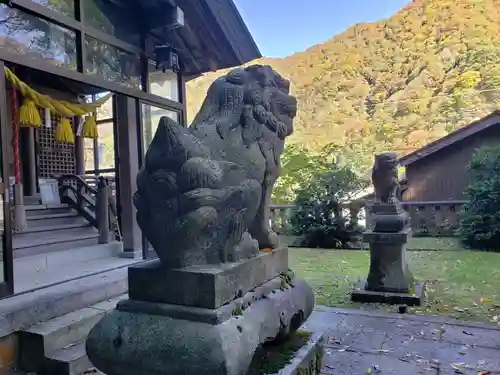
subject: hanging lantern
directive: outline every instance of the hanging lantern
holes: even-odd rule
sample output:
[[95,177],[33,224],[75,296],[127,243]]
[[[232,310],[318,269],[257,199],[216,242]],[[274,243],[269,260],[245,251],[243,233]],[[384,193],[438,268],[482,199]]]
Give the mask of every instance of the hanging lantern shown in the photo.
[[62,118],[60,122],[58,123],[55,131],[54,138],[57,142],[73,144],[75,143],[75,138],[71,124],[70,120],[66,118]]
[[169,45],[156,46],[154,50],[156,57],[156,70],[162,70],[163,74],[168,70],[178,73],[181,69],[181,65],[179,57],[178,52],[173,46]]
[[25,99],[22,105],[19,110],[19,125],[22,127],[30,127],[39,128],[42,126],[42,122],[40,114],[33,100],[29,99]]
[[87,116],[83,124],[82,132],[82,136],[85,138],[97,139],[98,137],[98,129],[96,120],[94,115],[90,115],[88,116]]

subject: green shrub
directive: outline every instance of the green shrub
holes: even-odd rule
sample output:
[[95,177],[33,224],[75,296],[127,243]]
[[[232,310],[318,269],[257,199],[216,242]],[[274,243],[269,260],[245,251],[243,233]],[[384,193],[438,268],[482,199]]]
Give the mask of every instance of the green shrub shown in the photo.
[[460,232],[463,243],[467,246],[479,249],[484,249],[500,251],[500,146],[481,148],[475,152],[468,167],[469,178],[470,183],[466,190],[466,195],[469,200],[460,215]]
[[301,246],[315,248],[346,248],[359,239],[361,229],[357,223],[357,218],[351,218],[349,214],[342,211],[342,205],[348,201],[357,193],[368,186],[368,181],[361,179],[348,167],[340,167],[332,163],[327,172],[319,173],[308,183],[298,190],[295,202],[295,208],[291,218],[292,229],[294,234],[302,237]]

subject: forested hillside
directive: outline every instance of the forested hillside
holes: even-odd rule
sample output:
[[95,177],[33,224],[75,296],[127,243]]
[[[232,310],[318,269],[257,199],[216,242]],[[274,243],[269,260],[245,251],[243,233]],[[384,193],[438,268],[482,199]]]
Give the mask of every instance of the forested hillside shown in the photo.
[[[500,0],[414,0],[392,17],[375,23],[358,24],[324,43],[282,59],[261,59],[252,63],[269,64],[292,82],[292,93],[298,98],[299,112],[296,121],[296,130],[290,142],[302,144],[312,150],[319,150],[326,144],[334,143],[341,151],[339,155],[360,172],[371,164],[373,153],[382,150],[394,150],[403,155],[500,107]],[[206,74],[188,84],[189,118],[193,117],[201,104],[210,83],[225,71]]]

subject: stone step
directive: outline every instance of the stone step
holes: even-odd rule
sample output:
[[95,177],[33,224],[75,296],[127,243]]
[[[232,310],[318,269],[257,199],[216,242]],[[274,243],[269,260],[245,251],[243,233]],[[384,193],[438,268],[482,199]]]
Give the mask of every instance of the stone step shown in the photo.
[[22,292],[61,282],[85,275],[97,273],[105,269],[117,268],[123,265],[127,264],[128,259],[120,256],[123,250],[123,242],[113,241],[106,244],[100,244],[77,248],[73,247],[74,243],[70,243],[65,250],[58,251],[17,258],[14,261],[15,279],[14,281],[16,293]]
[[[20,359],[19,357],[21,367],[26,371],[39,372],[45,367],[46,356],[65,351],[77,342],[83,341],[90,330],[104,315],[104,311],[88,308],[79,310],[48,321],[25,331],[19,332]],[[54,374],[60,372],[53,372]]]
[[50,232],[58,231],[70,229],[74,229],[90,227],[93,225],[85,221],[79,221],[75,223],[64,224],[58,225],[47,225],[45,222],[44,225],[36,226],[30,228],[30,227],[22,231],[16,232],[16,235],[31,233]]
[[41,371],[41,375],[82,375],[87,370],[93,366],[86,354],[85,345],[85,340],[75,345],[56,351],[46,358],[44,369]]
[[93,245],[98,243],[98,233],[97,229],[91,226],[87,226],[82,228],[78,228],[64,229],[56,231],[30,232],[24,232],[16,233],[13,239],[14,256],[16,257],[32,255],[57,251],[73,248]]
[[41,204],[41,195],[38,193],[32,196],[25,196],[23,199],[23,203],[26,205],[36,205]]
[[35,215],[30,215],[26,216],[28,228],[33,228],[41,226],[51,225],[51,226],[67,224],[86,223],[88,222],[84,218],[73,211],[67,211],[69,212],[57,213],[49,213],[45,212],[39,213]]
[[25,205],[24,207],[26,212],[26,216],[29,217],[41,215],[54,214],[63,213],[76,212],[66,204],[46,204],[48,205],[40,204],[35,205]]
[[16,272],[21,273],[24,271],[29,272],[54,269],[67,265],[75,265],[77,262],[81,264],[89,261],[104,258],[118,257],[123,250],[123,243],[116,241],[112,241],[106,244],[100,244],[78,248],[71,246],[64,250],[35,255],[28,257],[21,257],[20,259],[16,259]]
[[41,289],[27,293],[15,295],[7,299],[0,300],[0,337],[3,337],[67,313],[88,307],[109,299],[122,295],[127,292],[128,287],[127,276],[127,265],[117,269],[108,270]]
[[43,254],[52,253],[58,252],[67,250],[71,248],[78,248],[89,247],[97,245],[99,241],[97,236],[81,236],[81,237],[50,244],[44,244],[20,248],[14,249],[14,259],[20,258]]
[[106,300],[90,307],[81,309],[41,323],[19,333],[20,357],[20,365],[25,370],[45,374],[64,374],[79,375],[91,366],[86,355],[84,341],[95,324],[109,311],[113,310],[119,300],[126,298],[126,294],[112,299]]

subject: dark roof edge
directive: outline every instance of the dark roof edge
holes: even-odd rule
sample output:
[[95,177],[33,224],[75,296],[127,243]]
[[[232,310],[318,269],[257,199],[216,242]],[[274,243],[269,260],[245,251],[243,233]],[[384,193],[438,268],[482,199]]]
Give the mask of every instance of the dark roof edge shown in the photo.
[[399,164],[402,166],[406,166],[412,163],[440,150],[466,138],[497,124],[500,124],[500,110],[495,110],[494,112],[451,133],[430,143],[423,147],[404,156],[399,159]]
[[233,0],[205,0],[206,4],[212,12],[213,16],[217,21],[221,29],[227,37],[232,48],[239,61],[240,65],[252,60],[257,59],[262,57],[261,53],[256,43]]

